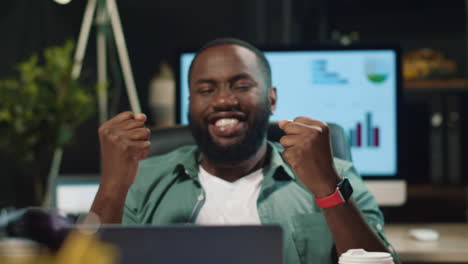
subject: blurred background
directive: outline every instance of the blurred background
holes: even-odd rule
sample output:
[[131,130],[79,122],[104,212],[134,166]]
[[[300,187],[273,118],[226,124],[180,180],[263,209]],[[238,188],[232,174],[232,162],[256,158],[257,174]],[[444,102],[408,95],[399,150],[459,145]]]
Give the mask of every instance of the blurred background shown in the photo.
[[[205,0],[201,1],[179,0],[164,1],[142,0],[117,0],[119,11],[142,111],[149,116],[149,127],[161,126],[153,114],[152,87],[161,80],[174,81],[179,50],[195,49],[211,39],[228,36],[242,39],[262,47],[281,45],[303,46],[315,44],[388,44],[401,46],[403,56],[402,111],[401,125],[404,132],[401,136],[402,159],[401,172],[408,182],[408,200],[404,206],[396,208],[384,208],[388,222],[434,221],[466,222],[467,203],[466,186],[468,182],[467,130],[468,54],[468,1],[460,0],[443,1],[437,0],[413,1],[397,0],[391,1],[313,0]],[[48,48],[63,44],[68,40],[77,41],[87,1],[74,0],[64,6],[51,0],[2,0],[0,4],[0,79],[7,79],[17,74],[17,65]],[[99,173],[98,116],[95,109],[71,131],[59,129],[60,134],[68,144],[64,148],[60,175],[95,175]],[[31,170],[25,171],[19,160],[4,147],[0,152],[0,208],[17,208],[37,204],[37,188],[30,177]],[[108,71],[114,78],[107,84],[111,92],[110,115],[129,109],[128,97],[119,71],[109,67]],[[88,43],[81,76],[88,86],[94,87],[96,80],[96,35],[94,27]],[[49,149],[33,156],[42,163],[34,173],[48,169],[53,152]],[[108,57],[117,61],[115,48],[110,44]],[[7,105],[10,99],[0,93],[0,104]],[[23,140],[19,136],[13,144],[20,144]],[[429,212],[426,204],[431,204],[434,209]],[[66,107],[55,111],[67,111]],[[43,105],[51,104],[44,99]],[[47,185],[41,177],[42,186]],[[37,125],[38,132],[44,129]]]

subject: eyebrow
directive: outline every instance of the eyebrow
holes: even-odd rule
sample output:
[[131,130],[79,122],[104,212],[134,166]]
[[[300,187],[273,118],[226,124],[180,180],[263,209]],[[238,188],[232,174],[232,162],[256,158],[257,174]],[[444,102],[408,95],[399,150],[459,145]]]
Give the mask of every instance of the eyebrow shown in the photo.
[[246,73],[242,73],[235,75],[227,80],[231,83],[235,82],[242,79],[248,79],[254,81],[254,80],[251,75],[250,75]]
[[216,82],[215,80],[206,78],[201,78],[203,79],[199,79],[194,83],[197,84],[202,84],[206,83],[211,84],[215,84]]
[[[229,78],[227,82],[232,83],[242,79],[248,79],[254,81],[254,80],[251,75],[250,75],[246,73],[239,73]],[[196,80],[195,84],[205,84],[203,83],[212,84],[216,84],[217,82],[216,80],[208,78],[203,78]]]

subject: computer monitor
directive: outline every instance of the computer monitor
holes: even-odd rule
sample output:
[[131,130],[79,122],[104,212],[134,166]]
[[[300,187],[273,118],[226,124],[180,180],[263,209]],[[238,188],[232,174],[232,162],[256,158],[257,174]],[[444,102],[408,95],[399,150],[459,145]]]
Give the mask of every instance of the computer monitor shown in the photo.
[[55,207],[62,213],[76,215],[89,212],[93,201],[99,188],[100,176],[92,174],[94,175],[62,175],[56,179],[53,185],[52,196],[54,209]]
[[[276,109],[270,120],[277,121],[284,119],[293,119],[297,116],[306,116],[316,119],[341,125],[348,134],[354,164],[373,193],[380,205],[395,206],[403,204],[406,199],[406,182],[399,176],[398,147],[398,120],[400,85],[400,62],[398,49],[393,47],[321,47],[302,49],[281,48],[264,50],[264,54],[270,63],[272,71],[272,81],[277,90],[278,100]],[[188,71],[195,52],[182,52],[179,57],[178,100],[178,119],[181,124],[187,124],[189,105]]]

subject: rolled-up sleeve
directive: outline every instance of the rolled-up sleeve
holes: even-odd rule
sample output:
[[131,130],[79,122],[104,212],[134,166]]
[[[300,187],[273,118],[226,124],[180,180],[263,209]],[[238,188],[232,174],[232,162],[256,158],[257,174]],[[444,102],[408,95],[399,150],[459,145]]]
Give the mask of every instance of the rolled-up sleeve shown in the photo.
[[345,166],[341,167],[344,169],[339,173],[343,177],[347,177],[349,180],[353,188],[353,193],[352,197],[357,206],[361,211],[362,214],[373,231],[392,255],[395,260],[395,263],[401,263],[398,255],[393,248],[386,238],[384,231],[384,217],[378,205],[376,200],[373,195],[365,185],[362,179],[353,165],[349,162],[345,162]]

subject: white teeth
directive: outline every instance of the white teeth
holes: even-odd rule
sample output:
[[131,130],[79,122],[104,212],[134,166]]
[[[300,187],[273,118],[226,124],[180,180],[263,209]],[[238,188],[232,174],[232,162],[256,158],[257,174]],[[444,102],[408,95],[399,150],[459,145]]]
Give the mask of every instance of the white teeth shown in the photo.
[[237,124],[240,122],[237,119],[233,118],[223,118],[216,121],[215,126],[219,127],[228,126],[232,126]]

